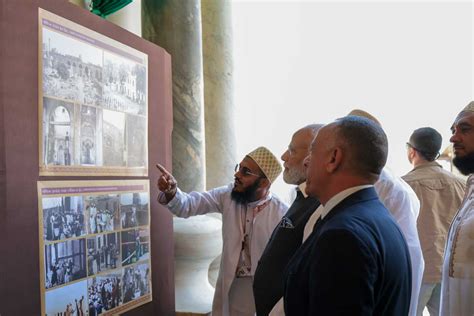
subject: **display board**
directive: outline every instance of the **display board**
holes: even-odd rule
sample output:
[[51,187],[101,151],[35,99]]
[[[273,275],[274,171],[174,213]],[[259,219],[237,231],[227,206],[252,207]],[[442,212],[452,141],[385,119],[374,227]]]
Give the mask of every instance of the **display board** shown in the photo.
[[70,175],[81,176],[94,175],[147,176],[147,138],[148,100],[147,96],[148,78],[148,55],[78,24],[40,8],[38,12],[39,30],[39,95],[40,175]]
[[[125,268],[138,266],[134,272],[141,275],[147,271],[140,267],[141,262],[148,262],[152,287],[149,296],[140,290],[133,295],[133,307],[123,302],[131,297],[119,294],[119,301],[107,301],[108,306],[102,308],[102,312],[132,316],[154,315],[175,316],[173,224],[170,212],[157,202],[155,186],[150,187],[149,207],[150,211],[149,226],[152,233],[143,237],[151,240],[147,249],[151,259],[139,262],[132,256],[123,264],[122,231],[141,229],[124,228],[119,217],[119,230],[96,222],[97,233],[91,234],[86,207],[91,205],[83,196],[118,195],[122,193],[71,192],[58,192],[45,198],[57,198],[51,207],[70,209],[60,220],[53,217],[49,229],[38,209],[43,209],[43,201],[38,201],[38,183],[86,181],[84,187],[94,187],[98,181],[113,181],[123,186],[130,180],[139,180],[154,184],[159,177],[159,172],[145,172],[158,161],[171,171],[172,152],[171,137],[173,127],[171,57],[164,49],[134,34],[67,1],[47,0],[15,1],[0,0],[0,99],[0,217],[0,250],[4,259],[0,265],[0,315],[44,315],[47,302],[60,302],[63,308],[56,315],[73,314],[70,310],[82,306],[85,315],[89,314],[88,282],[102,282],[101,277],[110,273],[122,279]],[[52,56],[59,50],[60,46],[53,52],[54,35],[66,37],[77,45],[89,45],[95,48],[98,41],[109,45],[102,47],[104,55],[115,54],[114,47],[135,57],[116,55],[131,61],[136,57],[146,57],[146,113],[108,108],[80,95],[55,93],[43,96],[43,61],[45,57],[51,62],[49,75],[53,86],[57,75],[77,76],[70,79],[83,83],[83,92],[90,91],[89,79],[77,79],[80,69],[68,68],[67,59],[63,56],[67,71],[61,66],[55,70]],[[80,145],[87,135],[98,135],[104,125],[104,110],[116,113],[125,119],[122,166],[108,161],[100,163],[100,143],[111,137],[94,137],[85,143],[81,154]],[[46,159],[40,151],[48,140],[43,137],[44,121],[49,120],[42,103],[44,98],[68,104],[58,110],[47,128],[58,127],[52,138],[57,162],[45,164]],[[134,140],[130,142],[140,147],[133,152],[143,152],[142,157],[134,158],[129,155],[129,121],[136,119],[153,120],[143,128],[134,128],[139,135],[146,135],[142,145]],[[107,245],[107,259],[96,259],[88,254],[89,248],[93,251],[98,243]],[[45,253],[50,264],[67,252],[72,255],[72,266],[63,258],[64,265],[45,266]],[[71,54],[86,63],[86,53],[74,55],[80,48],[68,51],[64,47],[62,55]],[[83,75],[93,75],[90,64],[82,63]],[[97,203],[97,210],[121,201],[111,197],[109,205]],[[46,28],[52,37],[50,41],[43,41],[43,32]],[[109,256],[111,252],[118,244],[120,251],[118,257]],[[93,113],[97,113],[95,134],[91,131],[94,125]],[[100,241],[87,241],[101,234]],[[61,269],[72,271],[60,277]],[[104,309],[119,304],[112,312]],[[77,207],[84,207],[84,212],[77,214]],[[74,149],[65,155],[65,147]],[[64,228],[58,221],[69,223]],[[84,298],[73,293],[85,293]],[[133,194],[133,189],[122,191]],[[52,269],[56,270],[54,283]],[[89,146],[92,140],[96,140],[96,144]],[[62,60],[58,53],[55,60]]]
[[38,185],[41,283],[42,303],[42,315],[57,315],[67,311],[74,315],[82,315],[117,314],[151,301],[150,221],[149,180],[130,180],[128,181],[39,181]]

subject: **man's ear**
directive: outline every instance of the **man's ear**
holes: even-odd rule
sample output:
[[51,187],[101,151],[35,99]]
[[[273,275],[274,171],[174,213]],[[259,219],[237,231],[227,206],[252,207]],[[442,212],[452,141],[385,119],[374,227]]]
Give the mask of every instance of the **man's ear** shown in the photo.
[[258,187],[261,188],[269,188],[271,184],[269,180],[265,177],[266,178],[260,178]]
[[336,147],[331,151],[329,161],[326,166],[326,170],[330,173],[334,173],[340,166],[342,162],[343,156],[343,152],[341,147]]

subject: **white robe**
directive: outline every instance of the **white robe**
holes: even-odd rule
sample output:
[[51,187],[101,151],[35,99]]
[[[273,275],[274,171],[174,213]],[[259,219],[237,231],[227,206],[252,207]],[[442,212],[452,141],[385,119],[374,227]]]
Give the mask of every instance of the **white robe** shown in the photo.
[[474,314],[474,175],[471,175],[468,180],[466,191],[463,201],[459,210],[452,222],[449,232],[445,250],[442,277],[440,316],[470,316]]
[[[228,296],[230,287],[234,279],[239,258],[244,234],[242,225],[241,214],[245,206],[236,203],[231,199],[232,183],[230,185],[213,189],[209,191],[201,193],[197,192],[185,193],[178,189],[175,197],[167,205],[168,209],[174,214],[184,218],[195,215],[201,215],[209,213],[221,213],[223,225],[222,229],[223,243],[223,249],[220,266],[213,303],[212,316],[229,316],[229,303]],[[254,219],[250,245],[251,263],[251,274],[254,274],[259,260],[272,233],[275,227],[279,222],[284,214],[287,210],[288,206],[276,197],[269,195],[270,203],[257,214]],[[248,208],[253,208],[262,202],[263,200],[249,203]]]

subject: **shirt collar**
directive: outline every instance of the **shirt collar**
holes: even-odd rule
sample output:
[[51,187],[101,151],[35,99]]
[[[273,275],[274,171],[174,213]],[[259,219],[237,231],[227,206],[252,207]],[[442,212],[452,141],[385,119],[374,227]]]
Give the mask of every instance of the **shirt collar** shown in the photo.
[[302,183],[297,186],[297,190],[299,189],[302,193],[304,197],[305,198],[309,197],[308,196],[305,190],[306,188],[306,182],[304,182]]
[[322,219],[338,204],[347,197],[354,193],[363,189],[373,187],[373,185],[359,185],[361,186],[357,186],[349,188],[338,193],[334,196],[325,204],[321,214],[321,219]]
[[442,166],[435,161],[431,161],[433,162],[428,162],[421,164],[416,167],[413,168],[413,170],[414,170],[430,167],[438,167],[442,168]]

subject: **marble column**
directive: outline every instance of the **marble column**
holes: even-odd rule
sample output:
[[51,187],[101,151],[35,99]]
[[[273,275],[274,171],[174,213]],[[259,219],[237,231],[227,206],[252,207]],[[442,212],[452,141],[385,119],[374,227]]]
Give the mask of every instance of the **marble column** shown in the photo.
[[[199,0],[174,1],[168,0],[142,0],[142,30],[144,38],[166,49],[172,56],[173,90],[173,109],[174,123],[172,140],[173,148],[173,173],[179,183],[180,188],[185,191],[205,190],[205,160],[203,80],[201,18],[201,6]],[[151,84],[150,89],[154,88]]]
[[106,19],[123,28],[137,35],[138,36],[142,36],[141,0],[133,0],[132,2],[113,14],[109,15]]
[[233,180],[234,168],[237,161],[236,154],[236,144],[234,123],[233,84],[232,37],[231,2],[227,0],[202,0],[202,16],[204,83],[205,117],[206,145],[206,182],[208,189],[228,184]]
[[[205,162],[204,113],[201,17],[201,2],[197,0],[176,1],[164,0],[143,0],[142,25],[143,37],[166,49],[172,55],[173,89],[173,162],[173,173],[181,190],[188,192],[194,190],[201,191],[205,190],[206,167]],[[206,314],[211,311],[214,290],[208,280],[208,269],[211,262],[221,252],[222,242],[220,238],[221,224],[219,220],[208,216],[198,216],[185,219],[174,218],[175,258],[175,278],[176,312],[188,312]]]
[[[206,183],[208,189],[228,184],[232,181],[236,159],[236,146],[234,122],[233,85],[232,38],[231,2],[226,0],[202,0],[201,4],[202,18],[203,50],[205,117],[206,145]],[[210,265],[208,274],[210,283],[215,287],[221,258],[219,255]]]

